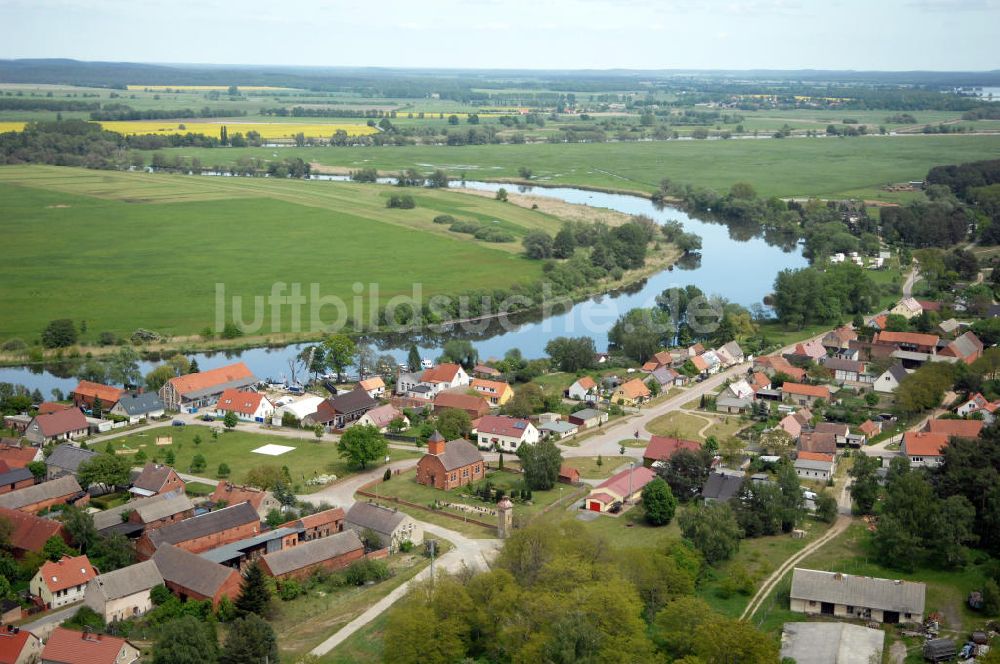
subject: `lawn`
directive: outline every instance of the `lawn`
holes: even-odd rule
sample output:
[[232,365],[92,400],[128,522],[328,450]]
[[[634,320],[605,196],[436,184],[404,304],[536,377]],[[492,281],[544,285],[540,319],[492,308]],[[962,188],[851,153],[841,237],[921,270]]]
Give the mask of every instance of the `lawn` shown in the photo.
[[[394,172],[411,167],[426,172],[439,167],[455,177],[517,178],[520,166],[531,168],[537,181],[550,184],[577,185],[652,192],[663,178],[724,191],[737,181],[750,181],[761,195],[839,197],[856,194],[869,199],[879,194],[881,185],[923,178],[931,166],[994,158],[1000,148],[1000,136],[934,136],[831,138],[772,140],[691,141],[463,146],[420,146],[368,148],[288,148],[280,156],[293,156],[332,167],[349,168],[370,167]],[[179,148],[162,152],[183,157],[198,157],[206,164],[234,164],[239,157],[250,156],[266,161],[273,158],[273,148],[219,149]]]
[[[911,574],[884,567],[875,562],[870,543],[870,535],[862,524],[857,523],[850,526],[846,531],[801,562],[800,567],[884,578],[918,581],[927,584],[926,613],[941,612],[945,618],[941,629],[956,631],[964,638],[969,631],[982,625],[986,617],[967,608],[965,601],[970,591],[981,588],[985,578],[982,564],[971,563],[961,570],[920,569]],[[767,630],[778,630],[782,622],[791,619],[803,620],[802,615],[788,611],[788,597],[791,577],[790,573],[766,600],[753,619]]]
[[[34,340],[51,319],[87,320],[88,333],[81,342],[93,342],[102,330],[128,337],[139,326],[172,336],[197,334],[215,323],[218,316],[233,320],[234,296],[242,296],[241,315],[256,335],[311,332],[351,316],[359,320],[393,297],[420,297],[506,287],[539,279],[542,263],[522,257],[520,242],[486,243],[431,222],[439,214],[478,220],[521,236],[534,228],[559,229],[559,219],[539,212],[477,196],[428,189],[414,192],[418,207],[412,210],[386,209],[386,198],[399,190],[388,186],[333,182],[206,177],[102,171],[40,166],[0,166],[0,230],[8,245],[19,248],[6,258],[8,279],[0,293],[0,307],[5,313],[3,336]],[[275,321],[271,307],[253,312],[254,297],[266,297],[292,279],[306,300],[297,329],[289,306],[282,306]],[[364,286],[359,297],[353,285]]]
[[[318,490],[321,486],[306,486],[305,481],[317,475],[331,473],[341,477],[351,472],[336,450],[336,445],[331,442],[317,442],[314,437],[294,439],[236,430],[220,433],[218,439],[213,439],[211,427],[190,425],[185,427],[159,427],[109,441],[114,450],[125,448],[144,451],[148,459],[164,462],[168,449],[174,452],[175,460],[174,467],[180,472],[188,473],[195,454],[205,456],[206,469],[192,474],[215,478],[219,464],[226,463],[231,469],[230,479],[241,482],[249,469],[258,466],[287,466],[298,492],[306,493]],[[270,443],[296,448],[277,457],[254,453],[250,451]],[[392,449],[393,460],[421,457],[422,452]],[[172,445],[156,446],[155,441],[158,436],[172,436]],[[105,451],[107,443],[97,442],[91,446],[96,450]],[[200,436],[201,444],[195,444],[194,436]]]
[[[698,441],[705,441],[709,435],[721,441],[732,436],[746,424],[738,415],[705,415],[704,417],[678,411],[672,411],[651,421],[647,426],[647,430],[656,435],[669,436]],[[711,422],[706,421],[706,416]]]
[[318,659],[317,664],[381,664],[384,660],[384,634],[388,621],[388,613],[382,613],[378,617],[343,641],[339,646],[326,655]]
[[[670,542],[680,539],[681,535],[676,518],[668,526],[656,527],[645,524],[641,503],[618,516],[608,515],[600,515],[595,518],[583,522],[588,530],[604,536],[612,546],[621,548],[632,547],[663,548]],[[575,511],[554,510],[543,518],[556,520],[563,519],[576,519],[584,510]]]
[[584,457],[564,457],[564,464],[577,469],[580,473],[581,478],[588,479],[604,479],[610,477],[616,470],[627,468],[629,461],[641,462],[637,457],[629,456],[624,457],[617,455],[605,457],[601,457],[601,466],[597,462],[599,457],[594,456]]

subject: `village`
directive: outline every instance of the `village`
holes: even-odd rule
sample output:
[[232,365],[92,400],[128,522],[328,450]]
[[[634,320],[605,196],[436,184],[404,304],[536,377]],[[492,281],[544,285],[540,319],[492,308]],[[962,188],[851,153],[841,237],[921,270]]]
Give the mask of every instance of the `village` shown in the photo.
[[[546,389],[513,382],[490,362],[431,362],[338,385],[330,375],[300,389],[263,382],[242,362],[170,378],[157,393],[83,381],[62,402],[39,402],[26,412],[3,417],[8,436],[0,443],[0,519],[10,524],[9,547],[19,568],[36,570],[12,600],[3,600],[2,661],[131,663],[143,650],[122,625],[140,624],[172,595],[182,602],[203,602],[205,612],[231,612],[262,579],[292,603],[303,585],[339,572],[373,583],[395,574],[416,580],[434,572],[425,564],[436,555],[443,569],[487,569],[505,537],[534,521],[562,514],[613,535],[639,525],[651,484],[688,482],[684,509],[753,500],[756,492],[785,482],[782,468],[792,468],[799,516],[785,537],[804,541],[747,602],[749,611],[789,572],[788,613],[861,622],[787,622],[781,652],[804,662],[816,648],[845,649],[872,662],[884,653],[883,623],[930,635],[924,646],[937,662],[964,649],[968,657],[986,652],[983,637],[958,633],[959,624],[938,639],[942,608],[930,605],[923,583],[798,567],[805,554],[856,520],[858,498],[852,490],[860,458],[872,459],[876,481],[883,483],[897,458],[913,469],[939,467],[951,440],[977,438],[1000,404],[953,385],[929,412],[901,413],[895,394],[921,367],[944,363],[978,370],[992,353],[970,328],[972,321],[942,320],[929,332],[893,331],[943,305],[906,296],[889,310],[758,357],[746,354],[736,340],[708,349],[702,343],[655,352],[645,363],[619,366],[610,354],[598,354],[591,371],[544,375]],[[316,656],[326,653],[373,617],[366,611],[311,650]],[[108,629],[96,635],[78,617],[83,610]],[[335,474],[321,460],[337,456],[351,460]],[[232,479],[229,466],[247,471]]]

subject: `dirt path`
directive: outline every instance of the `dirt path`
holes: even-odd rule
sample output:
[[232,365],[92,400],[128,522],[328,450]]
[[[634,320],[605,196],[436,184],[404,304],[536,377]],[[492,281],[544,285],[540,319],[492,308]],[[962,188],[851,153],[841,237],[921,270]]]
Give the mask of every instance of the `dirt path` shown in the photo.
[[799,562],[845,531],[854,519],[848,516],[841,515],[830,529],[819,538],[789,558],[764,581],[760,588],[751,599],[746,608],[740,616],[741,621],[754,615],[766,598],[774,589],[785,575]]
[[897,639],[891,646],[889,656],[889,660],[891,664],[903,664],[907,655],[907,649],[905,644],[901,639]]

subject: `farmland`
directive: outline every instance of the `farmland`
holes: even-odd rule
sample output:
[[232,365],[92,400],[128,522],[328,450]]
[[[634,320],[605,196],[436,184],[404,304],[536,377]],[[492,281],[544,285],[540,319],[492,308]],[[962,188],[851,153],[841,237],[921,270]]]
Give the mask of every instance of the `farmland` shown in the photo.
[[[578,185],[647,192],[653,192],[662,178],[725,191],[737,181],[750,181],[761,195],[880,198],[884,184],[923,178],[931,166],[993,158],[1000,154],[1000,136],[929,136],[792,139],[779,140],[681,141],[630,143],[492,145],[455,147],[423,146],[368,148],[290,148],[279,153],[280,157],[293,156],[328,167],[347,168],[372,167],[391,173],[410,167],[426,172],[438,167],[454,177],[501,179],[517,179],[520,167],[532,168],[534,180],[542,184]],[[165,152],[187,157],[198,157],[206,164],[234,164],[239,157],[250,156],[265,160],[274,159],[272,148],[211,149],[178,148]]]
[[265,140],[276,139],[290,139],[301,132],[307,138],[327,138],[339,131],[345,132],[350,136],[366,135],[378,133],[377,129],[360,122],[355,123],[262,123],[231,121],[159,121],[108,121],[100,122],[103,129],[127,135],[165,135],[191,133],[216,136],[224,126],[230,134],[256,132]]
[[[19,248],[7,257],[8,277],[0,295],[5,335],[33,339],[51,318],[86,320],[93,333],[106,330],[127,336],[139,326],[175,336],[196,334],[214,322],[215,283],[225,284],[227,293],[246,296],[267,295],[275,282],[297,281],[307,294],[313,282],[323,294],[353,301],[353,283],[379,284],[378,302],[412,293],[412,284],[422,284],[424,296],[527,282],[541,277],[541,263],[520,256],[520,243],[484,243],[430,221],[439,213],[491,223],[519,237],[532,228],[558,229],[558,218],[480,197],[435,190],[416,191],[417,209],[411,210],[386,209],[386,198],[399,190],[386,186],[312,181],[176,176],[31,166],[0,168],[0,228],[9,245]],[[289,331],[290,311],[285,306],[281,329]],[[367,301],[359,305],[366,313],[373,308]],[[323,316],[329,320],[334,314],[329,306]]]

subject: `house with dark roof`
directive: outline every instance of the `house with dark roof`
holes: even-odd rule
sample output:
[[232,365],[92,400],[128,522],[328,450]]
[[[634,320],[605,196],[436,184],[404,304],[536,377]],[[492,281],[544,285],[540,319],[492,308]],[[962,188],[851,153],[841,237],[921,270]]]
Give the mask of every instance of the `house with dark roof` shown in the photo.
[[65,476],[54,480],[48,481],[23,488],[4,494],[0,495],[0,507],[32,513],[36,513],[51,507],[64,504],[85,505],[89,502],[89,494],[82,490],[76,479],[72,476]]
[[87,584],[84,601],[86,605],[100,615],[106,623],[130,619],[144,614],[152,609],[153,605],[150,594],[152,588],[165,582],[154,560],[147,560],[110,572],[98,575]]
[[439,432],[435,431],[428,440],[427,447],[428,451],[417,463],[416,482],[444,490],[448,490],[477,481],[485,477],[485,464],[482,455],[475,445],[464,439],[458,439],[446,442]]
[[739,471],[724,469],[717,469],[710,474],[701,492],[701,496],[706,503],[717,502],[726,502],[735,497],[742,487],[744,480],[744,474]]
[[608,421],[609,417],[608,412],[592,408],[588,408],[572,412],[568,419],[569,422],[583,428],[587,429],[600,426]]
[[167,588],[182,600],[210,600],[215,609],[224,596],[234,601],[238,596],[242,577],[238,570],[222,565],[170,544],[163,544],[156,551],[152,558]]
[[876,378],[873,384],[874,391],[882,393],[894,393],[903,379],[909,373],[900,362],[892,366]]
[[236,363],[215,369],[207,370],[170,379],[159,391],[159,395],[166,409],[174,411],[190,408],[200,408],[215,404],[226,389],[247,388],[257,383],[257,379],[243,362]]
[[308,541],[329,536],[344,530],[345,514],[342,508],[335,507],[298,518],[281,526],[295,528],[299,534],[299,541]]
[[41,664],[131,664],[139,660],[140,652],[138,648],[125,639],[94,632],[79,632],[60,627],[56,627],[49,637],[41,653]]
[[467,393],[463,390],[454,391],[449,390],[438,393],[433,400],[433,412],[439,413],[447,409],[464,410],[474,421],[490,413],[490,404],[484,397]]
[[983,344],[972,331],[968,331],[949,342],[943,348],[939,349],[938,354],[942,356],[953,357],[966,364],[971,364],[981,356],[984,348]]
[[699,452],[702,446],[699,442],[672,437],[652,435],[643,454],[643,462],[646,467],[652,467],[669,461],[675,453],[682,449],[694,452]]
[[600,512],[610,512],[615,504],[633,503],[639,500],[644,487],[656,477],[655,471],[644,466],[628,468],[614,475],[600,484],[592,490],[585,500],[586,510]]
[[149,462],[144,467],[140,474],[135,478],[129,491],[135,496],[147,497],[160,494],[183,492],[185,487],[184,482],[170,466]]
[[51,480],[67,475],[76,476],[81,465],[98,456],[97,452],[85,449],[70,443],[64,443],[54,448],[51,453],[45,460],[47,468],[47,479]]
[[866,372],[866,367],[863,362],[837,357],[827,357],[822,360],[822,365],[827,369],[833,373],[834,380],[841,384],[847,383],[858,384],[870,384],[875,378]]
[[[8,624],[0,627],[0,664],[30,664],[37,662],[43,647],[41,640],[35,635],[26,629],[20,628]],[[16,604],[17,609],[20,614],[20,605]]]
[[95,401],[100,400],[103,412],[109,412],[125,393],[124,389],[89,381],[81,380],[77,386],[70,394],[75,406],[89,410],[93,408]]
[[536,444],[540,438],[539,430],[527,419],[504,416],[486,415],[479,419],[474,428],[474,433],[479,448],[483,450],[493,450],[514,453],[524,444]]
[[822,338],[821,343],[826,350],[834,353],[845,350],[850,349],[850,342],[858,338],[857,333],[849,326],[844,326],[835,329],[829,332]]
[[117,403],[109,412],[113,415],[127,417],[130,424],[134,424],[138,422],[164,416],[165,412],[165,407],[158,393],[154,392],[144,392],[139,394],[127,394],[122,396]]
[[65,441],[79,439],[89,434],[89,425],[83,413],[76,407],[34,417],[27,426],[24,435],[32,444],[41,446],[54,441]]
[[263,571],[279,580],[307,578],[317,570],[331,571],[343,568],[364,557],[365,553],[363,544],[355,530],[347,530],[327,538],[305,542],[296,546],[264,555],[259,561]]
[[129,502],[93,514],[93,520],[98,532],[104,535],[119,533],[131,538],[138,538],[147,529],[153,529],[191,517],[194,512],[194,504],[181,490],[177,492],[160,494],[152,496],[135,498]]
[[141,560],[153,557],[154,552],[164,544],[170,544],[194,553],[198,553],[254,536],[260,532],[260,519],[255,509],[246,502],[206,513],[144,532],[136,544],[136,550]]
[[49,519],[40,518],[26,512],[0,507],[0,517],[11,523],[13,529],[10,539],[15,558],[22,558],[27,552],[40,552],[47,540],[53,537],[60,537],[68,542],[69,537],[60,522]]
[[790,610],[799,613],[889,623],[923,623],[926,587],[923,583],[844,574],[834,572],[794,568],[790,593]]
[[26,468],[9,468],[4,462],[0,461],[0,494],[4,494],[27,487],[32,486],[35,482],[34,474]]
[[66,556],[55,562],[48,560],[43,563],[29,583],[29,593],[38,598],[46,609],[52,609],[74,603],[83,599],[86,586],[97,574],[86,555],[72,557]]
[[827,431],[811,431],[809,432],[804,432],[800,435],[797,446],[798,452],[808,452],[835,455],[837,448],[837,439],[835,433]]
[[364,390],[351,390],[328,398],[318,405],[316,412],[304,418],[302,423],[306,426],[313,426],[320,423],[329,430],[339,430],[358,420],[366,413],[376,407],[378,403]]
[[370,503],[362,502],[356,502],[348,511],[345,518],[345,523],[347,527],[362,536],[366,531],[370,531],[377,535],[383,548],[388,548],[390,553],[398,552],[400,544],[407,541],[417,544],[423,543],[423,532],[421,527],[414,519],[404,512]]

